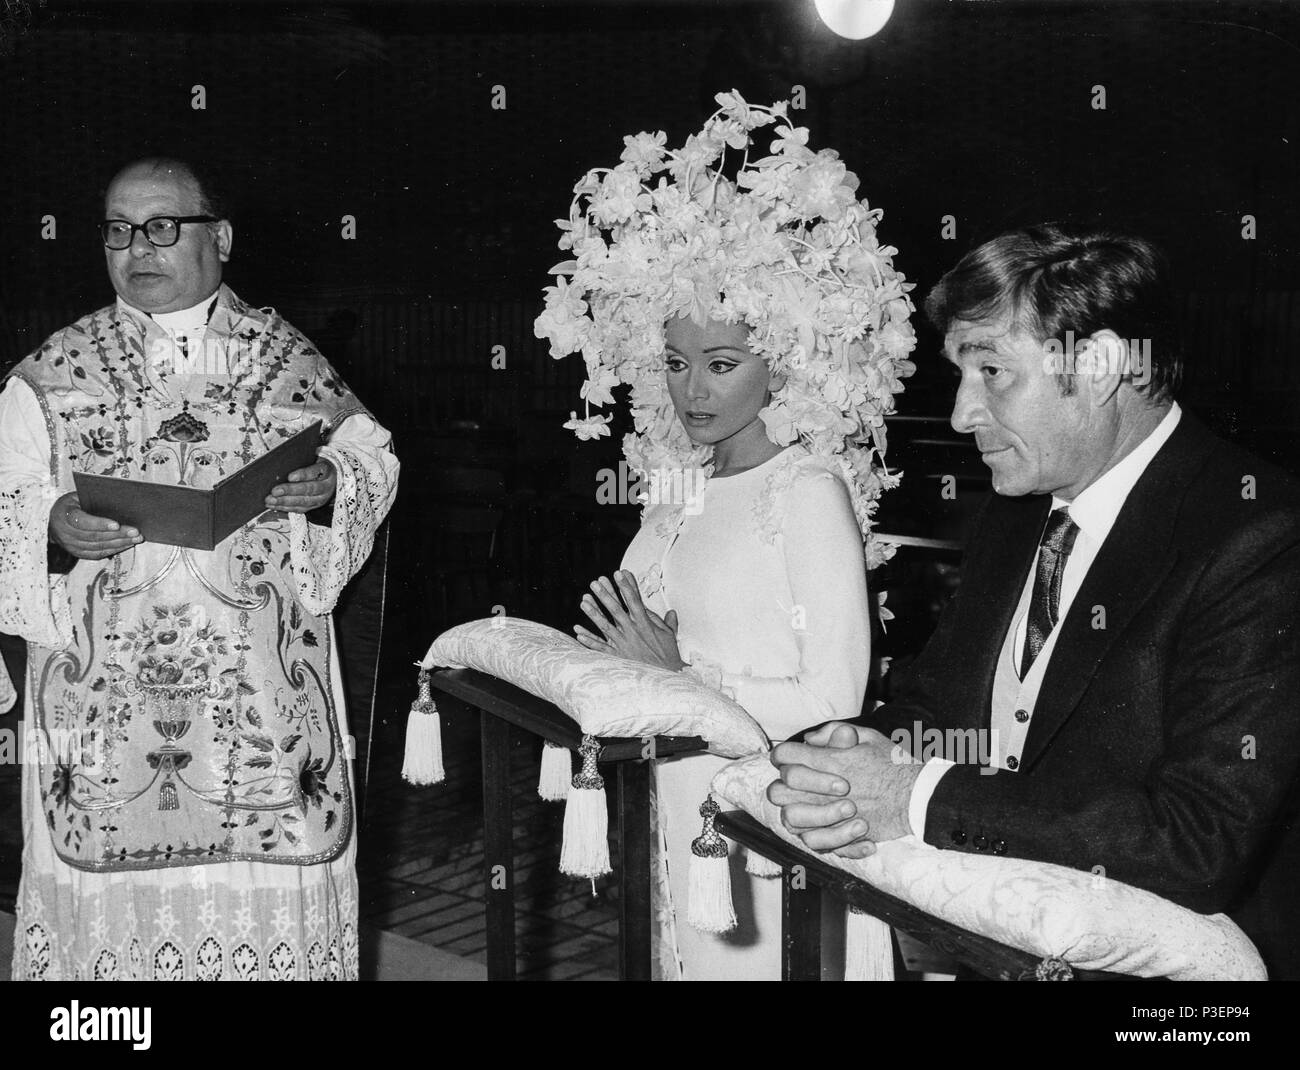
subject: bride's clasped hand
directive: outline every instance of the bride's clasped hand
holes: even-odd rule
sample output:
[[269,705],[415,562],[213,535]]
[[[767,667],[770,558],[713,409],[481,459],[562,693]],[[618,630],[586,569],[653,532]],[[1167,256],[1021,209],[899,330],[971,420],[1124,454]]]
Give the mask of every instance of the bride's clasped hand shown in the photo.
[[646,607],[641,599],[636,579],[630,571],[621,570],[614,573],[613,580],[602,575],[590,585],[592,593],[584,595],[581,601],[582,610],[600,632],[604,639],[579,625],[574,627],[575,638],[585,647],[678,672],[687,664],[681,658],[677,642],[678,615],[670,609],[663,618]]

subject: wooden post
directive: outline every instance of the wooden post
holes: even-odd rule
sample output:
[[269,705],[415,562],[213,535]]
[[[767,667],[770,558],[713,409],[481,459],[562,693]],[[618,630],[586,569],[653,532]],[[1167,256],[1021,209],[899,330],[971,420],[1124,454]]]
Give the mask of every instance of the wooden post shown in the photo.
[[793,865],[782,869],[782,981],[819,981],[821,974],[821,888],[809,880],[809,874],[803,865]]
[[[482,777],[484,812],[484,893],[486,908],[487,966],[488,980],[515,980],[516,969],[513,851],[513,829],[510,770],[510,723],[483,710],[481,716]],[[504,886],[499,878],[504,874]]]
[[650,762],[642,760],[629,760],[617,764],[621,856],[618,871],[620,886],[619,959],[620,980],[651,980],[651,865],[649,805],[650,791]]

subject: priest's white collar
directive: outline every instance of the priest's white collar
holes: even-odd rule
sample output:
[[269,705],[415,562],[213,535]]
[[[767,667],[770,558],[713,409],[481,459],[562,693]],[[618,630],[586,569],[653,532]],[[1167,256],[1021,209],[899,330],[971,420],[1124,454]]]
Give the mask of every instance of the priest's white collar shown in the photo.
[[116,301],[120,307],[144,319],[151,319],[171,335],[189,337],[203,333],[206,328],[212,307],[216,301],[218,291],[214,291],[199,302],[187,308],[164,313],[147,313],[131,305],[119,296]]

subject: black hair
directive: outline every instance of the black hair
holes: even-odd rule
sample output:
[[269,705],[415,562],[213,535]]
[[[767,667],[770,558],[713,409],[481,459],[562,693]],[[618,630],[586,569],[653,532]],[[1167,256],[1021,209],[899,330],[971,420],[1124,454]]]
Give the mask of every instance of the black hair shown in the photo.
[[[1145,239],[1111,232],[1077,230],[1060,224],[1046,223],[1007,232],[971,250],[944,276],[925,299],[925,312],[932,325],[944,336],[955,321],[983,322],[1009,314],[1014,323],[1040,341],[1064,338],[1067,330],[1080,340],[1107,328],[1127,342],[1148,346],[1144,378],[1135,384],[1153,403],[1172,398],[1183,383],[1183,354],[1177,329],[1169,264],[1161,249]],[[1068,377],[1062,376],[1063,393],[1071,392]]]

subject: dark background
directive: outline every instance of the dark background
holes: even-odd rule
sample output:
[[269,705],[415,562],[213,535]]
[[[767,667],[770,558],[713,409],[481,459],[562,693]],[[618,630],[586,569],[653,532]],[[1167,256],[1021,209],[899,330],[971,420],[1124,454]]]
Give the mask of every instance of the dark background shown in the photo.
[[[539,367],[531,327],[573,183],[587,167],[616,163],[624,133],[664,128],[675,145],[702,124],[716,91],[733,87],[766,103],[805,86],[813,146],[834,146],[862,179],[861,194],[885,209],[882,237],[901,248],[897,263],[923,290],[973,242],[1009,225],[1058,217],[1136,229],[1166,244],[1182,272],[1188,303],[1193,401],[1251,408],[1250,421],[1296,427],[1295,294],[1299,270],[1300,10],[1286,3],[901,1],[884,32],[866,42],[841,42],[819,25],[811,3],[377,3],[347,6],[211,3],[51,3],[11,15],[0,60],[0,273],[0,359],[16,357],[65,320],[106,302],[110,296],[93,230],[106,177],[123,161],[151,149],[191,155],[214,167],[235,199],[236,248],[228,279],[247,300],[277,305],[334,356],[398,433],[458,416],[509,425],[531,410],[567,411],[575,397]],[[487,376],[490,345],[507,345],[509,373]],[[58,240],[40,240],[40,219],[56,216]],[[357,217],[357,240],[340,239],[342,215]],[[1241,239],[1242,215],[1257,217],[1258,240]],[[940,239],[942,216],[957,218],[957,240]],[[191,109],[191,85],[206,87],[206,111]],[[1094,84],[1106,87],[1106,111],[1090,107]],[[506,88],[506,109],[491,108],[493,85]]]
[[[1221,432],[1294,469],[1300,465],[1300,122],[1300,4],[1132,1],[1103,3],[900,0],[886,29],[868,42],[843,43],[820,26],[810,2],[309,4],[8,2],[0,19],[0,371],[61,326],[112,299],[95,230],[104,184],[121,163],[151,151],[196,158],[215,172],[234,204],[235,249],[226,279],[245,300],[276,307],[319,345],[394,436],[404,475],[392,526],[375,746],[391,759],[411,694],[411,664],[446,625],[504,609],[567,627],[584,583],[615,567],[638,522],[635,507],[596,505],[596,471],[619,462],[618,440],[580,445],[559,426],[580,403],[581,361],[553,362],[532,331],[574,182],[590,167],[614,165],[626,134],[663,128],[676,146],[714,110],[713,94],[733,88],[764,104],[804,87],[812,148],[835,147],[861,180],[859,194],[886,211],[880,232],[920,297],[971,245],[1007,227],[1054,218],[1139,231],[1167,246],[1178,269],[1189,371],[1182,401]],[[939,367],[936,338],[922,328],[916,374],[891,425],[891,462],[907,473],[881,510],[883,530],[958,539],[963,515],[987,488],[984,467],[946,426],[952,383]],[[881,649],[905,658],[927,634],[936,608],[956,582],[955,555],[907,553],[872,579],[898,615]],[[375,573],[352,598],[354,659],[372,660],[381,585]],[[371,693],[366,671],[352,673],[354,724],[363,731]],[[937,492],[944,473],[959,475],[960,498],[949,503]],[[8,809],[0,854],[8,871],[16,859]],[[356,217],[356,240],[341,239],[342,216]],[[57,239],[42,240],[42,217],[55,216]],[[1245,214],[1256,217],[1258,238],[1242,240]],[[943,216],[956,218],[956,240],[941,238]],[[191,108],[193,85],[205,87],[206,109]],[[1093,109],[1093,86],[1105,86],[1106,110]],[[493,347],[504,347],[506,369],[492,369]],[[505,87],[505,110],[492,108],[494,86]]]
[[[578,402],[581,362],[553,362],[531,331],[549,266],[560,259],[553,220],[566,214],[574,181],[589,167],[616,163],[625,133],[663,128],[674,145],[699,128],[722,88],[768,103],[803,87],[813,147],[834,146],[863,181],[859,193],[886,211],[880,233],[921,295],[972,244],[1008,226],[1056,218],[1140,231],[1167,246],[1179,270],[1189,368],[1184,399],[1215,427],[1289,466],[1300,425],[1300,206],[1300,4],[1121,0],[1105,3],[901,0],[883,32],[866,42],[844,42],[822,27],[810,2],[369,3],[363,5],[13,2],[0,50],[0,367],[20,358],[51,331],[111,299],[94,228],[106,179],[124,161],[153,150],[194,157],[214,171],[234,205],[235,248],[227,279],[246,300],[275,306],[312,338],[393,433],[407,466],[403,512],[428,505],[426,476],[458,458],[501,473],[511,503],[593,498],[596,469],[618,463],[618,439],[580,447],[559,425]],[[502,564],[491,603],[545,617],[572,552],[559,546]],[[938,341],[922,328],[918,370],[899,413],[940,418],[925,431],[943,438],[952,385],[934,358]],[[896,529],[943,535],[953,523],[916,484],[884,505]],[[985,472],[957,455],[909,450],[910,427],[895,426],[895,463],[980,482]],[[583,571],[610,566],[630,518],[608,508],[584,521],[611,546],[579,553]],[[493,557],[550,535],[564,543],[565,530],[508,523]],[[482,615],[483,592],[456,595],[431,576],[438,603],[459,600]],[[429,570],[436,547],[404,544],[409,570]],[[485,502],[495,491],[470,479],[461,496]],[[356,240],[342,240],[342,216],[356,217]],[[41,240],[44,216],[57,220],[57,240]],[[1256,217],[1257,239],[1242,239],[1245,214]],[[192,109],[192,86],[205,87],[206,109]],[[1106,110],[1092,107],[1094,85],[1105,87]],[[956,219],[956,240],[941,237],[945,216]],[[504,347],[506,369],[492,369],[493,347]],[[506,108],[492,108],[495,86],[504,87]]]

